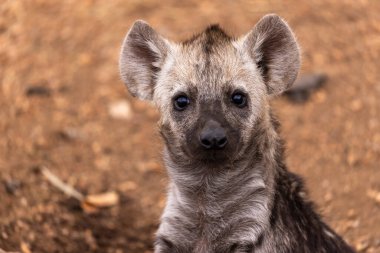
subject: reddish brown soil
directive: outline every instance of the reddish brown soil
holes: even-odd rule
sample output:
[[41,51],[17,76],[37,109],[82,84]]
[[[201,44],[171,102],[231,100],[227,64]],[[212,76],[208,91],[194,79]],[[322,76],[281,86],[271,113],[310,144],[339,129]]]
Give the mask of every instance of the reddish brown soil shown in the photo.
[[[166,175],[161,163],[161,142],[156,127],[158,113],[152,106],[132,99],[119,79],[117,63],[120,43],[134,19],[146,19],[159,31],[174,40],[183,39],[211,23],[220,23],[235,35],[247,32],[264,13],[275,12],[287,19],[297,35],[303,50],[303,72],[325,72],[330,77],[327,85],[312,96],[306,104],[295,105],[280,97],[272,103],[283,125],[282,135],[287,143],[287,161],[291,169],[305,178],[311,196],[316,202],[326,221],[361,252],[380,252],[380,204],[376,197],[380,190],[380,74],[379,70],[380,42],[380,1],[363,0],[359,1],[297,1],[177,1],[171,0],[117,1],[55,1],[41,0],[35,1],[7,0],[0,3],[0,248],[9,251],[36,252],[40,253],[67,252],[131,253],[152,252],[152,240],[165,199]],[[41,166],[46,166],[63,180],[82,192],[92,194],[116,190],[120,197],[120,204],[93,214],[85,213],[76,200],[68,197],[51,185],[38,171]],[[109,105],[126,98],[132,106],[132,116],[129,120],[115,119],[109,115]],[[34,93],[28,89],[35,86],[45,88]]]

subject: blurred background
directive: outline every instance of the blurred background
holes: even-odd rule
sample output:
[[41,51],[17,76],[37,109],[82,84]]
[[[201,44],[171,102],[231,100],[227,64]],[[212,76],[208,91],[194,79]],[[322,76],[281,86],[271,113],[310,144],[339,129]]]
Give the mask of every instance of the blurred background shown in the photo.
[[[114,1],[86,0],[81,1],[15,0],[1,0],[0,8],[0,250],[28,253],[74,252],[131,253],[152,252],[154,235],[165,200],[166,175],[161,160],[162,144],[156,126],[159,115],[151,105],[131,98],[118,76],[118,58],[121,42],[134,20],[143,19],[149,22],[158,32],[175,41],[187,38],[212,23],[219,23],[230,33],[237,36],[248,32],[263,14],[274,12],[284,17],[295,32],[302,48],[303,64],[301,73],[326,73],[329,79],[325,86],[318,90],[304,103],[293,103],[283,98],[273,101],[274,110],[282,122],[282,135],[287,144],[287,162],[290,169],[304,177],[311,196],[326,221],[360,252],[380,252],[380,73],[378,64],[380,53],[380,1],[372,0],[311,0],[204,1],[146,0]],[[95,195],[103,208],[89,207],[75,197],[66,195],[46,178],[46,170],[84,195]],[[98,196],[102,193],[112,193],[104,198]]]

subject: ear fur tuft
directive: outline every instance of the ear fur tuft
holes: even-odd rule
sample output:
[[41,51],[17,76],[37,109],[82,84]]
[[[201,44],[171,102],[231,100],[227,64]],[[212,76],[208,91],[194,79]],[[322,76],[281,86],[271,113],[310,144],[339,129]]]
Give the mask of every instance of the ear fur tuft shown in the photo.
[[140,98],[141,99],[152,100],[154,88],[156,81],[156,77],[161,68],[167,54],[168,48],[168,43],[149,26],[145,21],[137,20],[127,34],[124,40],[119,61],[119,68],[121,77],[123,81],[132,95]]

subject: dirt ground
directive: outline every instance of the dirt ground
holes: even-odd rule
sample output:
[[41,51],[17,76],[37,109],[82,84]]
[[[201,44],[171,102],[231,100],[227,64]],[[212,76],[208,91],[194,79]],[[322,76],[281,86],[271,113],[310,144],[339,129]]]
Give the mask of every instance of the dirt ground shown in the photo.
[[[0,6],[0,250],[40,253],[67,252],[131,253],[152,252],[153,238],[165,200],[166,175],[161,160],[161,143],[156,126],[159,115],[151,105],[132,99],[119,79],[117,66],[120,43],[134,19],[145,19],[161,33],[174,40],[186,38],[211,23],[219,23],[233,34],[239,35],[248,31],[263,14],[274,12],[280,14],[289,22],[297,35],[303,51],[303,73],[322,72],[330,76],[326,86],[318,91],[304,104],[294,104],[281,97],[272,102],[282,124],[282,135],[287,144],[287,162],[290,168],[304,177],[312,198],[317,204],[326,221],[360,252],[380,252],[380,74],[378,62],[380,57],[380,0],[263,1],[180,1],[168,0],[120,1],[72,0],[58,1],[38,0],[34,1],[2,0]],[[116,205],[93,212],[83,209],[76,199],[68,197],[47,181],[40,171],[44,166],[65,182],[86,195],[114,191],[121,197]]]

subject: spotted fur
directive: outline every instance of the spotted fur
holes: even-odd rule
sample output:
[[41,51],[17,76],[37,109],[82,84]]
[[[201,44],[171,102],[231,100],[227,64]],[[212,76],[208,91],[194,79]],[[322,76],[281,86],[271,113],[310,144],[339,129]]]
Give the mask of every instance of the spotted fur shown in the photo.
[[[347,244],[322,221],[307,198],[301,179],[287,170],[284,160],[282,142],[278,134],[278,124],[272,115],[269,105],[270,98],[281,93],[290,87],[296,78],[300,64],[299,47],[287,23],[275,15],[267,15],[246,35],[240,38],[234,38],[228,35],[218,26],[211,26],[201,33],[182,43],[174,43],[160,36],[144,21],[136,21],[124,40],[120,60],[121,77],[132,94],[140,98],[153,101],[161,112],[160,131],[165,142],[164,159],[170,180],[167,202],[156,237],[155,253],[173,252],[182,253],[246,253],[250,252],[311,253],[353,252]],[[224,150],[212,152],[199,149],[198,136],[199,130],[211,119],[220,124],[227,131],[228,145]],[[231,103],[231,94],[237,90],[247,95],[248,107],[238,108]],[[186,110],[178,111],[173,108],[173,101],[178,94],[186,94],[190,102]]]

